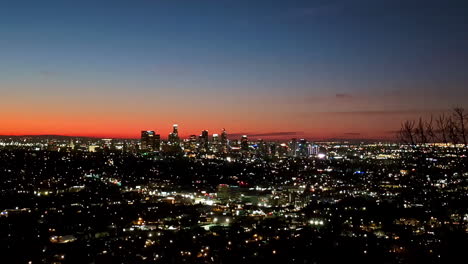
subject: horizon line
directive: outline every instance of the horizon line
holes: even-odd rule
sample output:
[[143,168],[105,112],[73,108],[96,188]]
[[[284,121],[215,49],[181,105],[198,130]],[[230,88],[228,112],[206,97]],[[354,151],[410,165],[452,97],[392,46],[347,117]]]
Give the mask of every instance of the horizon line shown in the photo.
[[[357,138],[323,137],[293,137],[285,138],[287,137],[269,136],[261,137],[254,135],[249,137],[257,140],[264,139],[273,141],[297,139],[303,139],[321,142],[328,141],[371,141],[378,142],[376,141],[390,142],[394,142],[398,140],[390,137],[378,137],[374,138],[370,137],[364,138]],[[91,135],[85,135],[55,134],[0,134],[0,137],[58,137],[79,138],[102,139],[121,139],[136,140],[140,140],[140,137],[120,136]],[[230,135],[245,135],[249,136],[249,134],[243,133],[234,133]],[[167,138],[160,138],[163,140],[167,140]],[[189,137],[185,135],[181,138]],[[229,133],[227,137],[230,137]]]

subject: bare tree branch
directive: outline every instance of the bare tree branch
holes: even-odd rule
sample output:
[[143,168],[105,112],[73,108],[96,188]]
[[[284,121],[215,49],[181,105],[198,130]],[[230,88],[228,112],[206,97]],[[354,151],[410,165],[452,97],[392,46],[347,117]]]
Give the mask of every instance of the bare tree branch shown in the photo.
[[427,143],[427,139],[424,122],[422,118],[420,117],[416,128],[415,130],[416,138],[418,139],[418,143],[423,144],[423,145]]
[[447,122],[447,125],[448,137],[454,145],[457,145],[459,142],[459,137],[457,131],[456,125],[452,118],[449,118]]
[[425,128],[427,132],[428,141],[433,143],[437,141],[437,138],[434,131],[433,124],[433,117],[432,114],[430,120],[425,122]]
[[438,140],[439,140],[446,144],[448,143],[448,130],[447,132],[448,126],[448,120],[444,114],[441,114],[436,121],[437,127],[437,131],[439,135]]
[[415,145],[416,132],[414,126],[415,128],[415,122],[413,121],[405,121],[404,123],[403,121],[400,131],[399,136],[402,141],[408,144]]
[[465,112],[464,108],[460,107],[455,107],[453,110],[454,123],[456,131],[459,135],[461,141],[464,145],[465,147],[467,146],[467,142],[466,129],[465,124],[468,117],[468,114],[465,114]]

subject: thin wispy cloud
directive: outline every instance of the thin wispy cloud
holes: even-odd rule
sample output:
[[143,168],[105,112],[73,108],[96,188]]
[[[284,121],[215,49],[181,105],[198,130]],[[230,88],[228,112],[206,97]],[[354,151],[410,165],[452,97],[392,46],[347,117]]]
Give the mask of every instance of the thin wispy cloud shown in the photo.
[[408,110],[380,110],[358,111],[339,111],[321,112],[322,114],[339,115],[356,115],[369,116],[390,115],[407,115],[420,114],[424,114],[436,112],[441,112],[444,110],[436,109],[429,110],[417,109],[410,109]]
[[293,115],[305,118],[314,118],[319,115],[323,115],[337,117],[335,116],[350,117],[373,117],[410,116],[425,116],[429,114],[436,114],[441,113],[447,111],[443,109],[409,109],[405,110],[374,110],[352,111],[314,111],[308,112],[296,113]]
[[231,137],[239,137],[245,135],[249,136],[250,137],[274,137],[289,136],[300,135],[304,134],[303,132],[295,131],[290,131],[286,132],[274,132],[256,133],[233,133],[228,135]]
[[352,132],[346,132],[348,133],[344,133],[343,135],[348,136],[360,136],[361,134],[362,133]]

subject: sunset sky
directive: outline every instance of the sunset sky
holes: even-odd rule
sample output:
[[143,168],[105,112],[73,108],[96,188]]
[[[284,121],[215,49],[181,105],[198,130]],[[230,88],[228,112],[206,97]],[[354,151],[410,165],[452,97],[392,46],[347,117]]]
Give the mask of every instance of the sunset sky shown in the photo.
[[154,130],[166,137],[174,123],[179,124],[181,135],[198,134],[204,129],[217,134],[224,127],[231,134],[249,134],[267,138],[303,137],[313,139],[338,138],[392,138],[403,120],[438,114],[455,106],[468,106],[468,1],[348,0],[119,0],[1,0],[0,8],[0,135],[50,134],[107,137],[138,137],[141,130]]

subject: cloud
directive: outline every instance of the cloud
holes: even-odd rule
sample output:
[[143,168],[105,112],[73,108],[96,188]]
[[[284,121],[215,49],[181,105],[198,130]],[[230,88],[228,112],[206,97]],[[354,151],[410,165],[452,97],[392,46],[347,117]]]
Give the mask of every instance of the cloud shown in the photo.
[[351,132],[346,132],[348,133],[343,133],[343,135],[348,136],[357,136],[361,135],[361,133]]
[[314,93],[309,93],[305,93],[300,95],[293,95],[286,97],[278,97],[281,102],[291,103],[296,104],[308,104],[312,103],[317,104],[317,103],[326,105],[335,104],[339,103],[340,104],[354,103],[355,102],[368,100],[371,96],[364,94],[359,94],[341,93],[343,92],[326,94]]
[[233,133],[228,135],[231,137],[242,137],[240,136],[246,135],[250,137],[273,137],[290,136],[301,135],[305,133],[301,132],[293,131],[291,132],[274,132],[256,133]]
[[403,110],[398,110],[394,111],[352,111],[332,112],[325,112],[325,114],[342,115],[363,115],[367,116],[384,115],[392,115],[411,114],[420,113],[423,111]]
[[397,118],[394,120],[401,119],[401,121],[408,119],[415,119],[421,117],[436,116],[447,111],[443,109],[409,109],[407,110],[380,110],[358,111],[316,111],[304,112],[290,113],[294,116],[307,119],[312,118],[316,118],[319,116],[326,118],[340,118],[354,118],[358,117],[369,118]]
[[384,116],[399,115],[417,115],[415,114],[423,115],[440,112],[444,111],[445,110],[434,109],[420,110],[414,109],[410,109],[408,110],[385,110],[357,111],[347,111],[325,112],[320,113],[322,114],[343,115],[351,115],[372,116],[379,116],[386,115]]

